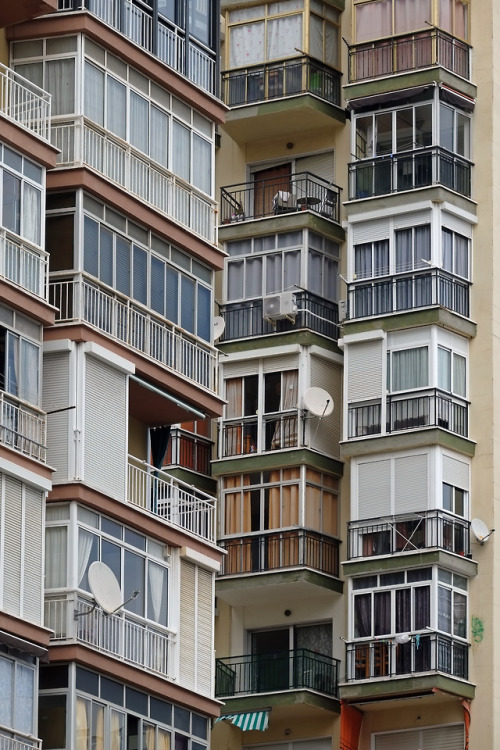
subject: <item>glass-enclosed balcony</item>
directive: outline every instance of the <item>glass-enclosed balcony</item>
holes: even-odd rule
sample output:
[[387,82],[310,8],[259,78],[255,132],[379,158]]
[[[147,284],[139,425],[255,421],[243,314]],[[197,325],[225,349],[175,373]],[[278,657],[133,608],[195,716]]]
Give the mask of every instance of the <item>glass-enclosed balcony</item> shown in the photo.
[[348,285],[348,307],[347,316],[349,320],[411,310],[431,306],[440,306],[465,317],[469,317],[470,311],[469,305],[470,283],[458,278],[446,271],[436,268],[399,274],[390,277],[359,281]]
[[346,643],[346,682],[417,675],[422,673],[439,672],[461,679],[468,680],[468,643],[437,632],[424,631],[397,635],[376,639],[350,642]]
[[274,178],[260,179],[245,183],[221,187],[220,223],[224,224],[292,213],[309,210],[338,224],[340,220],[340,194],[341,188],[309,172],[303,172]]
[[470,81],[470,45],[437,28],[431,28],[426,30],[349,46],[349,84],[373,78],[378,78],[434,66],[441,67],[465,79]]
[[261,534],[248,535],[243,537],[218,540],[218,545],[228,553],[222,560],[221,576],[271,572],[293,568],[306,568],[339,578],[339,540],[307,529],[294,529],[292,530],[276,530]]
[[17,73],[0,63],[0,113],[5,117],[26,129],[43,140],[48,141],[50,132],[51,102],[51,95]]
[[348,408],[348,439],[367,436],[380,435],[426,427],[440,427],[463,437],[468,437],[468,402],[464,399],[446,393],[438,389],[430,389],[416,392],[388,396],[385,404],[386,424],[382,420],[382,404],[381,400],[362,404],[350,404]]
[[311,94],[331,104],[339,106],[341,101],[340,90],[341,73],[307,55],[281,61],[228,70],[222,73],[222,94],[225,104],[232,107],[305,94]]
[[311,690],[334,697],[338,697],[338,687],[340,663],[337,659],[317,653],[308,649],[297,649],[289,651],[221,658],[216,660],[216,685],[215,692],[217,698],[227,698],[248,695],[299,690]]
[[101,288],[93,281],[80,274],[70,277],[63,275],[52,278],[49,287],[49,300],[57,308],[56,324],[85,323],[186,379],[212,392],[217,392],[217,359],[215,349],[162,318],[151,313],[149,309],[118,293],[112,294],[108,288]]
[[437,185],[441,185],[467,197],[471,196],[471,169],[472,165],[470,161],[441,147],[425,147],[417,149],[353,162],[348,165],[349,175],[349,200],[368,198]]
[[338,304],[306,291],[297,290],[295,297],[297,312],[293,321],[286,318],[276,320],[274,324],[264,317],[262,298],[220,305],[220,314],[225,322],[225,329],[220,341],[228,341],[235,339],[270,335],[303,329],[308,329],[334,340],[338,339]]
[[409,553],[426,549],[438,548],[464,556],[470,555],[470,546],[469,521],[441,510],[432,510],[348,522],[348,560],[364,557],[375,557],[400,553]]
[[[149,4],[137,3],[132,0],[86,0],[84,7],[103,22],[129,39],[147,52],[153,54],[161,61],[209,93],[217,95],[216,53],[201,41],[191,36],[186,40],[186,29],[163,16],[155,14]],[[193,9],[196,16],[194,26],[200,27],[201,32],[200,36],[210,35],[210,25],[214,22],[210,13],[203,13],[203,4],[201,10]],[[59,0],[59,11],[82,11],[81,0]]]

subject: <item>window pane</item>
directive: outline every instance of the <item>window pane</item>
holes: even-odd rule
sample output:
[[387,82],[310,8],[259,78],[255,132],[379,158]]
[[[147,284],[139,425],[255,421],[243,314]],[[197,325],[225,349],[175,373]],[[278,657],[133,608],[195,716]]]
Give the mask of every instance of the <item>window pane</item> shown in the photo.
[[454,127],[454,111],[449,107],[442,104],[440,106],[440,136],[439,145],[451,151],[454,151],[454,135],[453,131]]
[[466,622],[467,600],[466,596],[454,592],[453,599],[453,634],[464,639],[466,636]]
[[264,61],[265,52],[264,43],[264,22],[258,22],[230,28],[230,59],[229,66],[231,69],[254,64]]
[[38,405],[39,401],[39,382],[40,360],[40,350],[38,346],[26,340],[20,339],[20,354],[21,370],[19,374],[19,397],[33,404]]
[[201,190],[210,195],[212,191],[211,145],[208,141],[193,133],[193,162],[195,166],[193,170],[193,184]]
[[39,735],[42,740],[44,750],[51,750],[66,747],[66,695],[40,695],[39,700]]
[[378,635],[390,633],[392,629],[391,624],[391,596],[390,592],[376,592],[374,595],[374,635]]
[[131,144],[145,153],[149,153],[149,106],[147,100],[132,91],[130,93],[130,140]]
[[100,260],[99,277],[102,281],[110,286],[113,286],[113,233],[101,225],[100,232]]
[[296,50],[302,48],[302,14],[292,15],[280,18],[276,18],[268,21],[267,30],[267,60],[271,60],[296,55]]
[[148,562],[148,591],[147,614],[148,618],[164,626],[168,625],[168,570],[152,562]]
[[120,237],[116,237],[116,286],[117,290],[130,297],[130,278],[131,274],[130,263],[130,245],[127,241]]
[[75,59],[62,59],[64,60],[46,61],[45,87],[52,96],[52,116],[63,114],[75,113]]
[[5,227],[20,235],[21,194],[21,180],[4,169],[3,176],[2,211],[2,222]]
[[163,165],[168,167],[167,158],[167,151],[168,129],[169,120],[168,116],[155,107],[151,107],[151,132],[150,136],[151,140],[150,152],[151,158]]
[[234,262],[228,263],[228,292],[227,296],[229,301],[243,298],[244,295],[243,290],[244,279],[243,268],[243,261]]
[[194,313],[195,299],[194,297],[195,285],[193,281],[185,276],[181,276],[181,326],[190,332],[194,332]]
[[419,0],[419,3],[414,0],[395,0],[395,34],[404,33],[410,31],[414,31],[425,27],[426,23],[432,20],[430,0]]
[[451,590],[440,586],[438,588],[438,629],[447,633],[451,633]]
[[63,587],[67,585],[67,531],[66,527],[47,527],[46,532],[45,578],[45,586],[47,589]]
[[34,678],[35,674],[34,669],[18,663],[16,671],[15,711],[14,720],[14,725],[16,729],[28,735],[32,734],[34,730],[33,721],[34,715]]
[[198,295],[197,318],[197,335],[207,341],[210,341],[211,331],[211,294],[210,290],[198,284]]
[[356,6],[356,42],[359,43],[367,40],[390,35],[392,32],[392,22],[391,18],[392,10],[392,0],[378,0],[375,2],[369,2]]
[[107,82],[107,128],[124,140],[126,136],[126,87],[115,79],[108,75]]
[[451,485],[444,483],[443,486],[443,509],[448,511],[453,512],[453,488]]
[[190,131],[175,120],[173,123],[173,138],[172,161],[172,171],[188,182],[190,178]]
[[173,323],[178,323],[178,303],[179,289],[178,291],[179,276],[178,272],[168,267],[166,269],[166,318]]
[[465,398],[466,394],[466,358],[456,354],[453,354],[453,392]]
[[13,691],[14,665],[12,661],[0,657],[0,694],[3,698],[0,701],[0,724],[7,727],[13,727]]
[[88,273],[98,278],[99,258],[99,223],[88,216],[84,216],[84,270]]
[[133,247],[133,297],[145,305],[147,304],[147,285],[148,287],[147,264],[148,259],[146,251],[135,245]]
[[427,628],[430,626],[430,586],[422,586],[414,589],[414,629],[419,630]]
[[428,385],[428,354],[427,347],[393,352],[392,359],[392,390],[397,391],[420,387],[424,387]]
[[85,81],[84,104],[84,112],[87,117],[100,125],[104,125],[104,73],[93,65],[85,62]]
[[151,308],[161,315],[165,315],[165,263],[160,259],[153,256],[151,258]]
[[23,201],[22,234],[27,240],[35,244],[40,245],[41,241],[41,191],[28,183],[25,182],[23,188]]
[[125,549],[124,556],[123,595],[126,600],[132,595],[134,591],[139,591],[139,595],[134,599],[125,605],[126,609],[138,615],[144,616],[145,598],[145,560],[140,556]]
[[263,261],[261,257],[256,257],[254,258],[247,258],[245,266],[245,297],[249,298],[262,296],[262,269]]
[[354,601],[354,636],[357,638],[368,637],[372,635],[371,620],[371,594],[363,594],[355,596]]
[[438,387],[448,392],[451,392],[451,351],[438,347]]
[[270,294],[282,291],[282,258],[281,254],[267,256],[266,269],[266,293]]

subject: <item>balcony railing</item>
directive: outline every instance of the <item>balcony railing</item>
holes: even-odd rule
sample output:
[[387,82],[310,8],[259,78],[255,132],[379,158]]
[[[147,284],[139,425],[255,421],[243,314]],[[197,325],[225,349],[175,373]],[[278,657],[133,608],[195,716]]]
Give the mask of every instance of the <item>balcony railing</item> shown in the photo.
[[471,190],[471,162],[440,147],[426,147],[417,150],[360,160],[349,164],[349,200],[372,197],[436,185],[441,185],[470,198]]
[[165,464],[177,466],[191,470],[195,472],[209,476],[211,475],[210,460],[211,462],[213,442],[200,436],[189,433],[179,429],[172,429],[171,431]]
[[215,502],[213,497],[181,481],[170,476],[165,472],[157,470],[152,466],[129,455],[128,474],[128,502],[206,541],[215,543]]
[[303,529],[278,530],[250,536],[218,540],[218,545],[228,553],[223,559],[221,575],[225,576],[252,573],[260,573],[290,568],[305,567],[335,577],[339,577],[339,540],[316,532]]
[[28,406],[10,394],[0,391],[0,443],[19,452],[44,463],[46,462],[46,450],[47,446],[46,435],[46,415]]
[[308,649],[295,649],[297,650],[262,654],[256,654],[216,659],[216,698],[226,697],[297,690],[312,690],[338,698],[339,661],[329,656],[322,655]]
[[183,330],[150,313],[148,309],[122,295],[114,294],[90,282],[80,274],[70,278],[58,278],[56,274],[49,284],[49,301],[57,308],[56,317],[56,324],[84,322],[142,354],[190,381],[212,392],[217,392],[217,359],[216,350],[208,344],[204,344]]
[[346,643],[346,678],[347,682],[417,674],[427,672],[441,672],[462,679],[468,679],[468,644],[440,633],[421,633],[403,634],[410,637],[409,642],[398,643],[398,636],[392,636],[383,639],[351,642]]
[[299,445],[299,413],[298,409],[263,416],[262,421],[257,417],[244,417],[234,420],[226,420],[221,427],[222,434],[221,457],[235,456],[296,447]]
[[46,92],[17,73],[0,63],[0,112],[6,117],[32,132],[32,133],[46,141],[49,139],[51,111],[51,96]]
[[222,187],[221,191],[220,220],[222,224],[240,221],[257,219],[270,216],[293,213],[305,210],[310,210],[339,224],[340,210],[340,194],[341,188],[309,172],[302,172],[279,178],[260,179],[245,183]]
[[465,79],[470,80],[470,49],[469,45],[440,30],[434,28],[425,31],[362,44],[349,46],[349,83],[406,72],[432,66],[440,66]]
[[32,736],[27,736],[20,732],[13,732],[12,729],[0,725],[0,750],[41,750],[42,745],[41,740]]
[[396,275],[389,278],[365,280],[348,285],[348,319],[352,319],[377,316],[430,306],[440,306],[465,317],[470,317],[469,301],[470,282],[460,279],[445,271],[438,269],[427,269]]
[[48,255],[42,251],[33,249],[7,235],[0,235],[0,277],[12,282],[23,289],[44,300],[48,300]]
[[275,63],[270,63],[229,70],[222,73],[222,97],[227,106],[236,106],[310,93],[333,105],[340,106],[341,73],[307,56],[303,56]]
[[263,305],[262,298],[249,300],[243,302],[229,303],[219,306],[220,314],[225,320],[225,329],[220,341],[275,334],[302,329],[308,329],[334,340],[338,339],[338,304],[327,300],[309,292],[297,290],[294,295],[298,311],[293,322],[287,319],[277,320],[274,325],[263,317]]
[[152,14],[143,6],[139,6],[130,0],[88,0],[84,3],[80,0],[59,0],[59,11],[82,10],[82,6],[106,24],[122,34],[146,51],[153,54],[161,61],[209,93],[217,95],[216,54],[193,39],[188,39],[188,53],[186,58],[186,42],[184,30],[160,17],[154,24]]
[[433,510],[348,522],[348,559],[405,553],[432,548],[438,548],[464,556],[470,555],[470,522],[441,510]]
[[215,202],[209,200],[190,185],[143,154],[137,151],[127,143],[89,126],[81,117],[71,122],[59,122],[52,125],[51,132],[51,141],[60,151],[57,161],[58,166],[64,167],[87,166],[171,219],[212,244],[217,244],[216,210]]
[[[464,400],[436,389],[410,396],[404,395],[387,396],[386,421],[386,434],[424,427],[440,427],[463,437],[468,437],[468,403]],[[348,438],[382,434],[382,402],[361,405],[350,405],[348,411]]]
[[[162,676],[172,677],[174,673],[174,653],[176,638],[173,632],[134,617],[123,609],[120,613],[108,615],[99,608],[92,609],[92,600],[74,594],[70,594],[65,597],[45,597],[45,626],[53,630],[51,642],[74,641],[82,643],[98,651],[118,658],[133,665],[139,666]],[[75,620],[75,612],[79,616]]]

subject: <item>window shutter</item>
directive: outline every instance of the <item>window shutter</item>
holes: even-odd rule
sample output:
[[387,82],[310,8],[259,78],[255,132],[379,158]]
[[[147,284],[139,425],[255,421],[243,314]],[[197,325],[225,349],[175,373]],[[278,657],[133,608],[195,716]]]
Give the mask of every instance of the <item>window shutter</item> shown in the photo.
[[196,620],[197,624],[197,636],[198,664],[196,684],[197,692],[209,696],[211,695],[212,687],[213,641],[213,614],[214,594],[213,590],[214,576],[210,571],[199,568],[197,569],[198,577],[198,608]]
[[423,737],[422,750],[463,750],[464,744],[464,724],[437,727],[425,729],[422,732]]
[[406,731],[404,732],[398,732],[382,735],[377,735],[375,738],[375,750],[421,750],[419,743],[420,731]]
[[270,372],[276,372],[294,369],[297,369],[299,365],[299,359],[297,355],[286,355],[281,357],[270,357],[265,359],[263,363],[263,370],[265,373]]
[[180,650],[180,682],[182,686],[208,696],[212,696],[213,630],[214,574],[196,566],[185,560],[181,560],[181,587],[180,630],[179,636]]
[[394,216],[394,229],[408,228],[424,224],[430,223],[432,215],[430,210],[422,211],[402,214]]
[[352,229],[352,240],[354,245],[390,238],[390,219],[382,219],[377,221],[360,223],[354,225]]
[[[63,409],[70,406],[69,372],[70,352],[65,352],[45,354],[43,370],[43,401],[44,409],[49,412],[58,409]],[[53,476],[53,484],[59,484],[66,483],[69,478],[69,424],[73,414],[69,411],[58,411],[47,416],[47,462],[57,470]]]
[[12,615],[21,616],[20,600],[21,566],[23,523],[23,495],[21,482],[9,476],[3,476],[4,502],[3,582],[4,586],[3,595],[3,610]]
[[428,454],[415,455],[400,457],[395,459],[395,501],[394,514],[428,510]]
[[348,402],[358,402],[382,397],[382,339],[355,344],[351,344],[346,347],[346,363],[348,375],[346,379],[348,391]]
[[330,182],[334,183],[334,153],[331,151],[319,154],[314,154],[309,156],[298,158],[295,165],[295,173],[309,172]]
[[43,516],[44,494],[28,486],[25,490],[25,510],[24,514],[25,524],[24,530],[23,589],[23,602],[22,613],[24,619],[38,624],[42,624],[43,575],[42,566],[42,556],[44,529]]
[[443,227],[447,228],[464,236],[468,238],[472,238],[472,228],[471,224],[460,218],[451,214],[443,212],[442,219],[442,223]]
[[391,515],[391,462],[389,458],[384,460],[372,461],[359,464],[358,469],[358,520],[388,515]]
[[469,486],[470,482],[469,475],[470,468],[468,463],[456,459],[444,454],[442,459],[443,463],[442,473],[443,475],[443,481],[454,486],[467,490],[469,490]]
[[181,593],[179,644],[180,666],[180,684],[184,687],[193,689],[195,684],[196,662],[196,566],[184,560],[181,563]]

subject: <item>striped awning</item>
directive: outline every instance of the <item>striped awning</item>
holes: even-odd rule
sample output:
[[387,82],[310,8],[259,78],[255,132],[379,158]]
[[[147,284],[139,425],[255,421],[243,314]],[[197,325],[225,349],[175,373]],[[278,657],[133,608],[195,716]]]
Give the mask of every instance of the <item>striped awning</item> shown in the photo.
[[215,723],[222,720],[228,720],[243,731],[247,731],[258,730],[263,731],[267,729],[269,717],[269,711],[259,711],[255,712],[249,712],[229,714],[217,718]]

